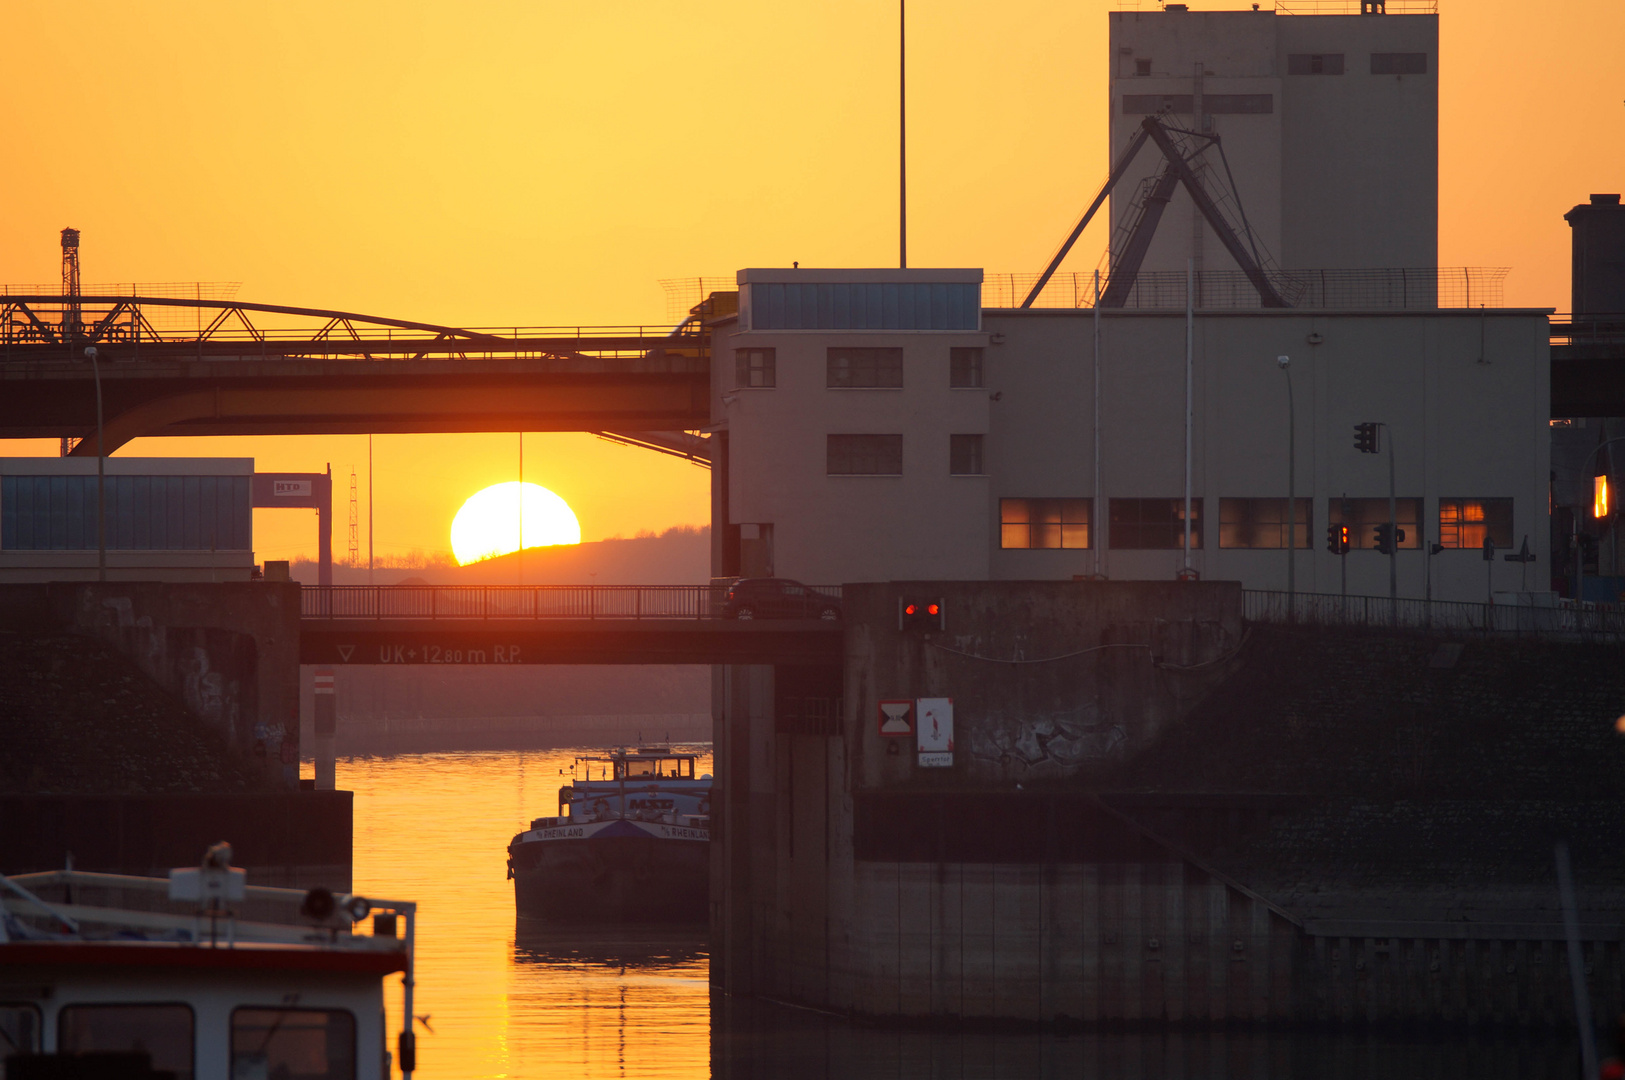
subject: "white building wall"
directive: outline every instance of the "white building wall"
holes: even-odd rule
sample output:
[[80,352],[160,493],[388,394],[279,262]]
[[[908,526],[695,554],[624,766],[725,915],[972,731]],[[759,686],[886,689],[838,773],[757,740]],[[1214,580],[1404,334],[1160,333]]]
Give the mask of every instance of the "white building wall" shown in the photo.
[[[989,577],[988,477],[949,475],[949,434],[986,434],[989,404],[986,390],[949,387],[949,350],[955,346],[986,346],[989,337],[983,332],[756,331],[741,329],[742,320],[714,328],[713,411],[729,433],[728,524],[772,527],[772,573],[814,584],[835,584],[852,580],[855,567],[870,577],[979,580]],[[827,476],[826,436],[830,434],[902,434],[904,473],[900,476]],[[896,389],[833,389],[826,386],[827,350],[831,347],[901,347],[904,360],[903,387]],[[734,350],[745,348],[775,349],[776,387],[736,388]],[[809,276],[906,280],[912,272],[806,272]]]
[[[718,328],[715,357],[718,419],[729,430],[731,522],[773,522],[777,574],[815,583],[916,579],[1064,579],[1096,572],[1095,549],[1006,550],[1000,547],[999,498],[1095,498],[1092,312],[1051,310],[984,312],[984,334],[935,335],[769,334]],[[1431,557],[1432,597],[1482,602],[1490,580],[1497,591],[1546,590],[1549,579],[1547,508],[1549,380],[1547,321],[1543,311],[1445,311],[1380,313],[1208,312],[1196,317],[1194,344],[1193,495],[1203,505],[1204,544],[1191,558],[1200,576],[1269,590],[1286,587],[1285,551],[1219,547],[1220,498],[1285,498],[1288,398],[1277,355],[1290,355],[1296,407],[1297,496],[1312,499],[1309,548],[1297,552],[1296,585],[1302,591],[1337,593],[1343,561],[1325,550],[1329,498],[1387,498],[1387,456],[1363,455],[1353,449],[1353,426],[1367,420],[1389,424],[1396,453],[1398,497],[1423,497],[1423,546],[1398,553],[1399,595],[1421,598],[1428,589],[1426,545],[1438,539],[1438,499],[1508,497],[1514,499],[1513,547],[1527,540],[1538,560],[1526,567],[1496,558],[1488,580],[1480,551],[1451,549]],[[1184,315],[1123,311],[1101,318],[1102,498],[1180,498],[1184,489]],[[824,385],[824,350],[831,344],[903,344],[906,364],[904,390],[828,390]],[[860,431],[905,434],[902,477],[826,477],[824,435]],[[1182,566],[1182,551],[1114,549],[1105,524],[1094,530],[1103,572],[1116,580],[1171,580]],[[777,347],[777,388],[733,391],[732,349],[749,344]],[[986,478],[948,477],[947,435],[985,431]],[[1386,596],[1389,559],[1370,549],[1346,556],[1349,593]],[[948,347],[987,342],[982,390],[948,390]]]
[[[1271,95],[1272,107],[1267,115],[1204,111],[1205,122],[1186,110],[1170,115],[1170,124],[1217,133],[1249,221],[1260,243],[1283,268],[1429,267],[1437,264],[1437,144],[1438,16],[1286,16],[1267,11],[1224,12],[1116,12],[1111,14],[1110,146],[1114,160],[1130,141],[1145,112],[1124,112],[1125,95],[1195,96],[1199,73],[1204,102],[1216,95]],[[1236,266],[1204,224],[1199,242],[1192,239],[1196,207],[1180,188],[1163,218],[1142,269],[1184,272],[1187,258],[1197,255],[1200,268],[1232,271]],[[1147,146],[1111,198],[1113,229],[1122,225],[1140,181],[1157,173],[1162,157]],[[1371,53],[1426,53],[1426,75],[1372,75]],[[1341,54],[1343,74],[1290,74],[1291,55]],[[1224,169],[1212,151],[1207,156],[1221,177]],[[1150,75],[1136,74],[1141,61],[1150,63]]]

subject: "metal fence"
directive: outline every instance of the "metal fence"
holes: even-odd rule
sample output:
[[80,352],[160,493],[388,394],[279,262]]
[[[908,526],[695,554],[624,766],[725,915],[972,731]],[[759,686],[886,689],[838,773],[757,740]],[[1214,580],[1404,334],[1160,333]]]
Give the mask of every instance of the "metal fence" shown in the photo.
[[1430,632],[1625,643],[1625,607],[1564,604],[1553,606],[1475,603],[1382,597],[1244,590],[1243,619],[1254,623]]
[[[1507,267],[1426,267],[1408,268],[1266,270],[1270,282],[1292,308],[1338,310],[1422,310],[1502,306]],[[1244,273],[1238,270],[1206,270],[1195,274],[1195,306],[1204,309],[1249,309],[1261,307],[1257,290]],[[1186,293],[1186,273],[1175,271],[1141,271],[1125,298],[1125,309],[1184,309]],[[1033,305],[1042,308],[1083,308],[1092,305],[1094,284],[1090,273],[1061,273],[1052,277]],[[986,308],[1017,308],[1040,275],[1016,273],[987,273],[983,285],[983,303]],[[1108,287],[1109,279],[1102,276],[1102,293]]]
[[[627,586],[540,585],[536,586],[436,586],[398,585],[306,587],[301,590],[301,616],[307,618],[354,620],[367,619],[461,620],[478,619],[617,619],[692,620],[722,617],[727,585]],[[814,591],[838,599],[841,593],[840,586],[818,586]]]

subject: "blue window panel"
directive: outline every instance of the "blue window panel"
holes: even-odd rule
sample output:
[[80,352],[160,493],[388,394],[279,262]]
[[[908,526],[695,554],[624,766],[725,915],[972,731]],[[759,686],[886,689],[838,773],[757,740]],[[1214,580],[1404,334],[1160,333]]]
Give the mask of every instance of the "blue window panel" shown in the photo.
[[60,478],[60,499],[58,495],[57,483],[53,482],[52,498],[52,548],[59,549],[84,547],[82,523],[83,509],[83,486],[81,477],[52,478],[54,482]]
[[161,549],[171,550],[181,548],[185,521],[182,484],[183,477],[165,477],[165,527],[161,537],[156,538],[159,542],[155,545]]
[[200,548],[217,549],[219,545],[218,519],[216,494],[218,477],[200,477],[199,482],[199,514],[200,522],[198,540]]
[[0,478],[0,548],[13,549],[21,549],[26,546],[23,534],[24,525],[19,506],[18,477],[8,477]]
[[129,482],[130,499],[129,520],[129,537],[128,548],[136,550],[148,549],[150,545],[151,524],[149,508],[151,497],[151,481],[149,477],[130,477]]
[[201,506],[200,477],[182,477],[182,499],[184,515],[183,531],[179,548],[197,550],[206,546],[206,538],[203,534],[203,523],[201,519]]
[[232,546],[234,550],[250,550],[252,545],[251,481],[247,476],[233,477],[233,487],[232,504],[235,526]]
[[800,286],[774,286],[774,321],[771,328],[776,329],[799,326],[802,322],[802,299]]
[[765,283],[751,284],[753,330],[974,330],[979,327],[980,287],[974,283],[904,283]]

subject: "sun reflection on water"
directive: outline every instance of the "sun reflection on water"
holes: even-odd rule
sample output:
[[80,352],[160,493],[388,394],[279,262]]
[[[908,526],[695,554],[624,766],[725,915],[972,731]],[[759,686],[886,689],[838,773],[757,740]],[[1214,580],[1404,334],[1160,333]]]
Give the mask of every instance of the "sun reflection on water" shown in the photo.
[[[710,1076],[708,957],[704,928],[555,927],[515,918],[512,888],[505,875],[506,844],[532,817],[552,813],[576,750],[437,753],[339,759],[338,787],[354,791],[354,886],[359,893],[413,900],[419,904],[416,1013],[429,1019],[418,1027],[418,1075],[425,1078],[646,1077],[656,1080]],[[399,979],[389,991],[390,1032],[399,1031]],[[697,771],[711,771],[710,752],[704,750]]]

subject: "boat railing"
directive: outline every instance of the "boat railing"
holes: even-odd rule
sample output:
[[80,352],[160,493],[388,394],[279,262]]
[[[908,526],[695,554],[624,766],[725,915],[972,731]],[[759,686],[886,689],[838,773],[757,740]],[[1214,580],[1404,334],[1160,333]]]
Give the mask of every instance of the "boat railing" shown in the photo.
[[[172,879],[63,869],[0,876],[0,942],[11,938],[4,916],[27,916],[45,923],[47,938],[82,935],[84,926],[118,928],[148,933],[188,932],[192,943],[228,946],[241,942],[323,945],[351,949],[395,951],[412,948],[409,941],[379,931],[392,924],[388,917],[405,918],[409,934],[416,908],[411,902],[279,887],[241,886],[241,902],[209,911],[195,901],[173,899]],[[356,933],[356,927],[374,915],[386,918],[372,923],[373,933]]]

